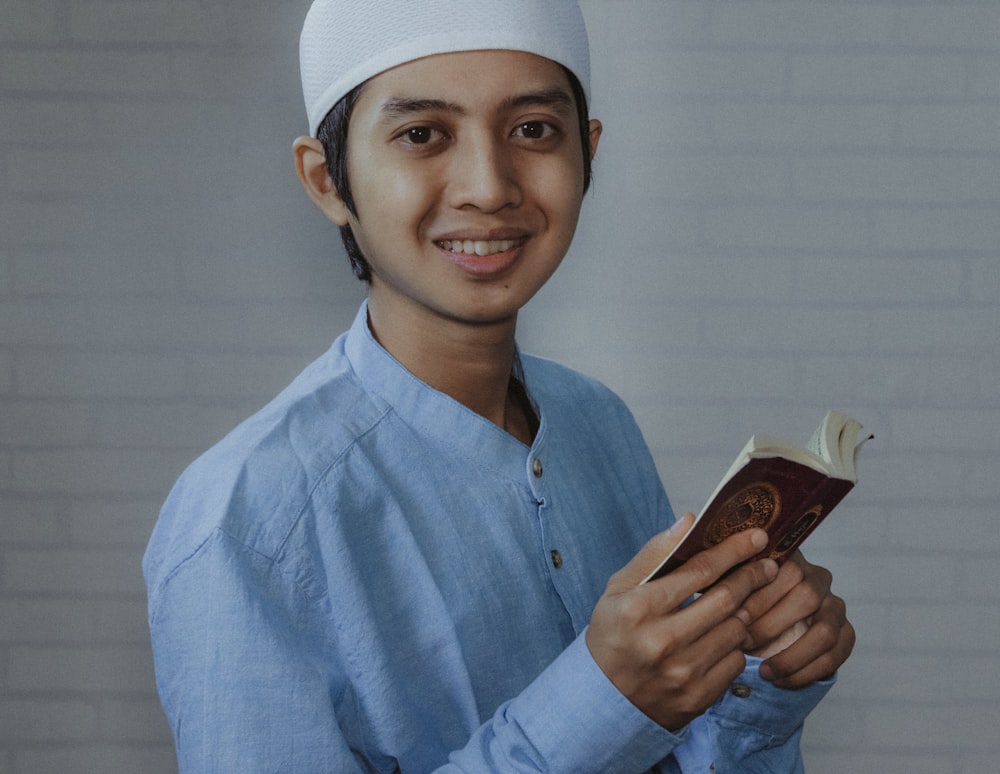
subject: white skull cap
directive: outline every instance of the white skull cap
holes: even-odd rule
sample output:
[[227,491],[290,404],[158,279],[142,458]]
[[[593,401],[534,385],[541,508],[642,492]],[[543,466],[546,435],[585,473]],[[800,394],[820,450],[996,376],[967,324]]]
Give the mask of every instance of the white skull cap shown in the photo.
[[479,50],[514,50],[536,54],[562,64],[578,78],[589,101],[590,76],[589,47],[584,20],[576,0],[423,0],[417,3],[400,0],[315,0],[307,14],[300,39],[300,70],[310,132],[312,136],[331,108],[355,87],[377,74],[404,63],[435,54]]

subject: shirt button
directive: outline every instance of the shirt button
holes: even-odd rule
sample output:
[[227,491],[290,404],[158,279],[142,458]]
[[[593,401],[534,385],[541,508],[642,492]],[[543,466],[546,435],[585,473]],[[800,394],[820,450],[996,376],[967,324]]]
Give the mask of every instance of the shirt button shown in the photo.
[[563,560],[561,554],[558,550],[553,549],[550,553],[553,566],[556,569],[560,569],[563,563]]
[[745,684],[734,684],[730,691],[733,696],[742,699],[748,698],[752,692],[752,688]]
[[535,477],[538,478],[542,477],[543,473],[543,465],[540,459],[536,457],[532,462],[532,472]]

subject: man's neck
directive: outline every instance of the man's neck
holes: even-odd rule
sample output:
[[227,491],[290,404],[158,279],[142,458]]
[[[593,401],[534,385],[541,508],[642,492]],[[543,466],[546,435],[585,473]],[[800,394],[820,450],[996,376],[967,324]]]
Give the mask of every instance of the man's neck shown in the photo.
[[473,324],[427,315],[409,314],[397,305],[381,305],[369,298],[369,326],[377,341],[409,371],[433,388],[450,396],[471,410],[497,425],[527,445],[531,444],[538,425],[523,389],[513,377],[515,346],[516,317],[488,324]]

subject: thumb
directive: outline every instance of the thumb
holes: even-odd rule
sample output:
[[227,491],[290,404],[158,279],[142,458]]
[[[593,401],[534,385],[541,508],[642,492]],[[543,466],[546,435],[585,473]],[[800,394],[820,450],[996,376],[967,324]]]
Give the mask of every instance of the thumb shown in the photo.
[[694,524],[694,514],[688,512],[668,529],[656,535],[648,541],[630,561],[609,580],[607,590],[610,594],[625,593],[638,586],[660,565],[665,558],[680,542]]

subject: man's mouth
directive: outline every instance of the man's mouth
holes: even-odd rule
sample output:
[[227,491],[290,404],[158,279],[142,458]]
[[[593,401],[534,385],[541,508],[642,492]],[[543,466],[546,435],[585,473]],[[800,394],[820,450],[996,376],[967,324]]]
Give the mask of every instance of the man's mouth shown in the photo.
[[480,256],[481,257],[506,252],[523,243],[524,239],[519,240],[442,240],[437,242],[438,246],[448,252]]

